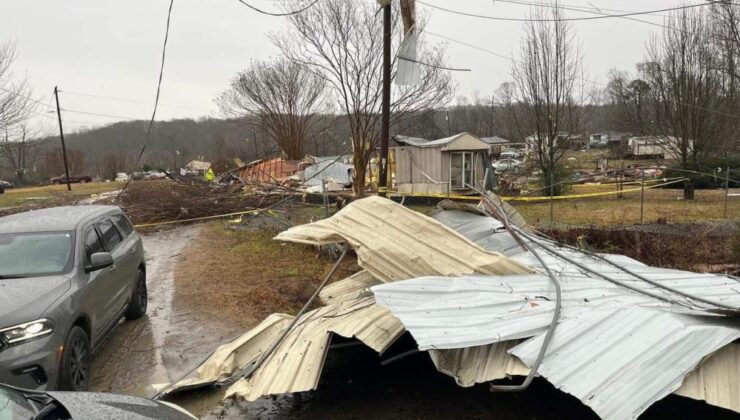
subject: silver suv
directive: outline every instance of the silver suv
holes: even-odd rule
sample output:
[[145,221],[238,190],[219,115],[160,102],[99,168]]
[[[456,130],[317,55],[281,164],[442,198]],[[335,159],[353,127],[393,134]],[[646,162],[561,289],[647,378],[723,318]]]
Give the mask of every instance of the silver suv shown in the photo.
[[131,320],[145,315],[147,304],[146,271],[142,242],[129,220],[118,207],[90,205],[51,208],[0,217],[0,382],[26,388],[83,391],[89,386],[91,354],[123,316]]

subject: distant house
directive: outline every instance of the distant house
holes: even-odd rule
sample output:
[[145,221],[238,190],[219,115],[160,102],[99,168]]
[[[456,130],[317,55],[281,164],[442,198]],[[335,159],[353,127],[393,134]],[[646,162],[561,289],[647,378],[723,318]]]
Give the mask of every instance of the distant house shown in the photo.
[[[678,152],[680,144],[680,139],[672,136],[643,136],[641,137],[632,137],[627,140],[627,157],[639,159],[643,158],[680,159]],[[693,140],[689,140],[687,146],[689,152],[693,149]]]
[[345,187],[349,187],[353,184],[354,169],[351,155],[345,156],[335,156],[319,157],[307,155],[302,162],[307,165],[304,170],[303,178],[305,186],[321,186],[323,181],[330,181],[337,185]]
[[625,136],[625,133],[615,132],[600,132],[598,133],[594,133],[589,136],[589,148],[603,148],[612,147],[621,144],[622,140]]
[[596,133],[590,135],[589,140],[589,148],[606,148],[609,142],[610,137],[610,133],[606,132]]
[[[587,147],[588,141],[585,137],[579,134],[572,134],[565,132],[557,132],[553,143],[556,149],[564,149],[579,150]],[[525,138],[525,148],[527,155],[536,154],[538,146],[538,135],[536,133]],[[544,145],[549,144],[548,137],[544,137]]]
[[301,161],[290,161],[279,158],[264,160],[258,160],[245,165],[238,170],[239,177],[243,182],[260,183],[282,183],[299,171]]
[[391,146],[395,162],[395,180],[398,191],[404,193],[469,193],[473,191],[467,186],[482,187],[486,175],[484,164],[490,145],[477,137],[465,132],[446,138],[430,141],[425,139],[402,136],[394,136]]

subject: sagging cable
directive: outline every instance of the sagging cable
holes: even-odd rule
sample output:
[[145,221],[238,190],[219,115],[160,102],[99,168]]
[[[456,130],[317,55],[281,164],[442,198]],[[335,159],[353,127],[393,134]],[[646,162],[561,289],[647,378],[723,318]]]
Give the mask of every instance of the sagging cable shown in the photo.
[[487,202],[489,207],[502,218],[502,222],[507,228],[512,236],[538,260],[546,272],[555,287],[556,299],[553,317],[545,336],[541,348],[524,381],[518,385],[499,385],[491,384],[489,389],[493,392],[520,392],[525,390],[529,387],[536,375],[554,335],[560,315],[562,303],[562,292],[560,284],[556,277],[536,250],[518,236],[518,229],[509,222],[508,216],[505,210],[491,199],[485,192],[478,191],[485,202]]
[[[558,245],[584,254],[588,256],[608,264],[638,279],[648,283],[658,288],[666,290],[673,293],[695,301],[721,308],[726,309],[735,313],[740,312],[740,308],[727,305],[697,296],[685,292],[650,279],[627,268],[614,262],[603,256],[593,252],[572,246],[558,241]],[[548,239],[551,239],[539,232],[538,233],[542,236]]]

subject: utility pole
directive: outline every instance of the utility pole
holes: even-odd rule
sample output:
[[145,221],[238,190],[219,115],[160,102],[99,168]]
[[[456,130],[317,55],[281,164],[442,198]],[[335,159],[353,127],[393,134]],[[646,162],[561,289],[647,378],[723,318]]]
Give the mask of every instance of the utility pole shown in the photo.
[[390,101],[391,79],[391,2],[389,1],[383,8],[383,60],[382,113],[380,147],[381,158],[378,185],[378,191],[381,196],[385,196],[387,192],[388,168],[388,152],[390,132]]
[[59,126],[63,157],[65,172],[66,182],[68,191],[71,191],[70,177],[69,173],[67,157],[66,148],[64,139],[62,122],[60,110],[58,94],[58,89],[55,85],[54,91],[54,95],[55,95]]

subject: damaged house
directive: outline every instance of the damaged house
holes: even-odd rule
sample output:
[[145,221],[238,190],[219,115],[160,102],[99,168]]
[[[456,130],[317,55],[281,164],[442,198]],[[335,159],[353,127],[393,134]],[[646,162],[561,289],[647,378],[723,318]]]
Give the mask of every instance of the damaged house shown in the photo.
[[420,193],[424,194],[445,193],[465,194],[474,192],[469,186],[481,187],[484,183],[486,175],[486,166],[490,145],[477,137],[468,133],[461,133],[453,136],[431,141],[419,138],[396,135],[390,145],[395,161],[395,180],[397,191],[401,193]]
[[[493,196],[484,196],[480,207],[445,202],[431,218],[383,198],[371,197],[353,202],[330,218],[288,229],[277,236],[275,240],[320,246],[342,244],[354,251],[362,271],[317,290],[324,306],[308,311],[311,301],[295,316],[275,313],[239,338],[218,348],[191,376],[162,387],[163,394],[216,384],[229,386],[226,397],[254,400],[262,396],[316,389],[333,335],[355,339],[381,354],[406,332],[416,341],[411,351],[426,353],[440,373],[451,376],[463,387],[510,377],[525,377],[521,391],[537,375],[577,398],[603,419],[634,419],[654,403],[672,393],[740,412],[739,372],[740,348],[740,280],[733,277],[651,267],[621,255],[593,253],[555,243],[532,230],[518,213]],[[491,386],[493,391],[512,390],[497,383]]]

